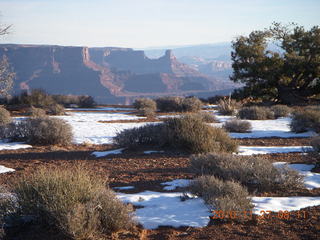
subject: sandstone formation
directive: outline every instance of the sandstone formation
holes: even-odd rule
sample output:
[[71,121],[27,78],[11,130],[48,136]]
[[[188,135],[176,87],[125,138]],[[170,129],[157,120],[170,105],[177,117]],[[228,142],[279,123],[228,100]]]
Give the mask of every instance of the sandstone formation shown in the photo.
[[22,90],[26,90],[34,88],[42,88],[53,94],[61,94],[92,95],[98,102],[109,103],[123,103],[139,96],[181,95],[189,93],[198,93],[216,90],[222,90],[227,87],[212,78],[200,73],[194,69],[185,64],[180,63],[172,54],[170,50],[166,51],[165,55],[157,59],[151,59],[145,56],[144,52],[125,48],[113,48],[109,47],[103,48],[71,47],[44,45],[26,45],[2,44],[0,47],[0,58],[4,55],[8,58],[11,65],[16,73],[16,76],[14,89],[16,93]]

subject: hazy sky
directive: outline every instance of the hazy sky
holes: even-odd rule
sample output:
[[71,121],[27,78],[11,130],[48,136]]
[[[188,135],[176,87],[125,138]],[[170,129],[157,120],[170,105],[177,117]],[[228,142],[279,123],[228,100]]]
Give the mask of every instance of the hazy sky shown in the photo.
[[53,44],[62,45],[101,46],[116,46],[140,48],[154,46],[181,45],[222,42],[229,41],[241,34],[247,34],[253,30],[262,29],[269,26],[273,21],[286,23],[295,22],[308,28],[320,24],[320,0],[0,0],[1,22],[5,24],[13,24],[12,33],[8,36],[0,39],[1,43]]

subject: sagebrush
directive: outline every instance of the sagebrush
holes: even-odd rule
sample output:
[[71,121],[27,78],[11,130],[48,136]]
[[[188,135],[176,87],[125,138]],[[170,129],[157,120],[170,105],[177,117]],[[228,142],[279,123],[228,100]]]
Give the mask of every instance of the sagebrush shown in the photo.
[[261,192],[268,191],[272,191],[276,189],[285,189],[289,188],[294,189],[303,187],[303,183],[302,178],[299,173],[286,167],[282,168],[277,168],[271,163],[268,160],[254,156],[237,156],[229,154],[217,154],[211,153],[209,154],[195,155],[190,158],[191,167],[195,173],[200,174],[213,175],[223,180],[236,181],[246,186],[250,186]]
[[203,198],[206,203],[210,205],[215,209],[221,210],[225,212],[230,211],[248,211],[253,209],[253,205],[249,196],[247,189],[237,182],[233,181],[223,181],[213,176],[206,175],[199,177],[194,180],[189,184],[188,189],[191,193],[195,195]]
[[28,176],[24,175],[13,185],[13,193],[16,197],[18,206],[16,214],[21,216],[28,215],[34,217],[38,224],[45,226],[49,226],[59,231],[69,238],[76,239],[89,239],[102,234],[110,234],[122,229],[127,229],[133,226],[133,222],[131,216],[132,208],[120,202],[112,191],[106,188],[106,181],[100,177],[83,168],[83,164],[78,166],[49,168],[42,167],[36,172]]
[[228,132],[232,132],[243,133],[251,132],[252,128],[251,123],[248,121],[233,119],[235,120],[231,120],[224,123],[223,128],[225,128]]
[[167,119],[162,123],[148,125],[137,128],[125,130],[121,132],[114,138],[114,142],[121,147],[134,148],[138,146],[158,146],[173,149],[178,149],[193,153],[212,152],[233,152],[237,150],[237,143],[232,139],[229,136],[223,129],[209,126],[199,117],[192,115],[186,115],[180,118],[173,118]]
[[301,109],[297,110],[292,113],[292,120],[290,126],[291,130],[298,133],[307,131],[311,130],[316,132],[319,133],[320,131],[320,109],[316,108],[307,108],[305,109]]
[[244,107],[239,110],[238,115],[241,119],[258,120],[263,120],[274,119],[275,117],[274,113],[272,112],[270,108],[264,107],[254,106],[250,106],[252,107]]

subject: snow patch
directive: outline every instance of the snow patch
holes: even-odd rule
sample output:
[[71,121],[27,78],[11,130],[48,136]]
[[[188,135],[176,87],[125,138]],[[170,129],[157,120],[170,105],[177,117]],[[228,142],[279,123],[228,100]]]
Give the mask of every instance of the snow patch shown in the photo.
[[253,197],[252,199],[253,203],[255,206],[253,210],[253,213],[260,215],[260,211],[271,211],[275,212],[282,211],[290,211],[299,210],[303,208],[320,205],[320,197]]
[[191,180],[183,179],[176,179],[176,180],[165,182],[160,184],[166,186],[162,189],[167,190],[174,190],[179,187],[187,187],[189,185],[190,181]]
[[121,154],[124,149],[125,148],[120,148],[122,149],[118,149],[107,151],[101,152],[97,151],[92,153],[92,155],[94,155],[96,157],[102,157],[113,154],[115,155],[117,154]]
[[155,229],[161,226],[169,226],[178,227],[182,226],[201,227],[208,226],[210,211],[201,198],[195,198],[189,199],[185,201],[181,201],[181,193],[164,193],[148,191],[135,194],[125,194],[121,193],[116,195],[123,201],[139,206],[143,206],[143,208],[139,208],[135,210],[136,220],[142,224],[144,228],[151,229]]
[[14,169],[5,167],[5,166],[0,165],[0,174],[3,173],[12,172],[16,170]]
[[14,150],[21,149],[32,148],[32,146],[27,144],[25,144],[21,142],[16,142],[6,143],[2,141],[0,141],[0,151],[3,150]]
[[283,153],[303,152],[312,150],[312,147],[310,146],[291,146],[287,147],[277,146],[264,147],[256,146],[239,146],[239,150],[238,154],[241,155],[247,155],[264,154]]

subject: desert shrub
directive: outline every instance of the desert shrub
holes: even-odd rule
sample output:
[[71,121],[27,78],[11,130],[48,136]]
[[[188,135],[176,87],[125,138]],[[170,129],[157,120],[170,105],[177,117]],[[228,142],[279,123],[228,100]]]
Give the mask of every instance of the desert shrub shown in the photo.
[[45,107],[51,105],[55,103],[54,99],[48,94],[44,90],[40,89],[33,89],[30,94],[26,93],[27,92],[21,93],[22,94],[18,97],[19,99],[19,103],[22,104],[27,104],[33,106],[41,107]]
[[29,112],[31,116],[31,117],[36,118],[41,118],[46,116],[46,111],[44,109],[38,108],[32,106],[29,110]]
[[133,149],[139,146],[155,146],[163,144],[161,143],[160,143],[163,126],[163,124],[149,124],[144,126],[128,129],[122,131],[115,136],[113,140],[115,144],[119,145],[121,147],[126,147],[132,149]]
[[181,105],[182,99],[183,98],[177,97],[163,97],[156,99],[157,108],[162,112],[175,112],[179,111]]
[[49,106],[48,110],[50,114],[55,115],[65,115],[65,110],[63,106],[59,104],[53,104]]
[[218,110],[220,114],[225,115],[232,115],[236,114],[238,108],[239,109],[241,106],[242,105],[238,102],[230,98],[223,98],[225,99],[220,99],[218,103]]
[[62,119],[52,118],[31,118],[26,121],[26,127],[28,131],[27,136],[27,141],[34,144],[46,145],[53,144],[70,144],[72,140],[73,136],[72,130],[71,126]]
[[238,114],[241,119],[260,120],[274,119],[274,114],[270,109],[265,107],[252,106],[250,107],[244,107],[239,110]]
[[61,119],[44,117],[45,118],[30,118],[26,120],[14,123],[9,124],[2,128],[0,128],[0,137],[8,139],[12,141],[23,141],[34,144],[46,145],[53,144],[62,144],[66,145],[71,143],[73,136],[72,129],[70,125]]
[[114,142],[118,145],[122,147],[134,148],[138,146],[159,146],[174,149],[178,149],[193,153],[210,152],[233,152],[237,150],[237,143],[232,139],[228,135],[223,129],[212,127],[203,122],[201,118],[190,115],[187,115],[180,118],[174,118],[166,119],[163,124],[148,125],[137,128],[125,130],[121,132],[114,138]]
[[191,193],[195,195],[203,198],[206,203],[212,205],[213,208],[224,211],[247,211],[252,209],[253,205],[249,196],[248,190],[240,184],[236,182],[232,181],[223,181],[213,176],[201,176],[192,181],[189,185],[188,189]]
[[210,114],[209,112],[202,112],[198,114],[201,119],[206,123],[213,123],[218,122],[218,121],[214,114]]
[[186,112],[196,112],[200,111],[203,105],[203,104],[198,98],[194,97],[189,97],[187,98],[183,98],[181,104],[181,111]]
[[1,126],[0,127],[0,139],[7,139],[13,141],[27,141],[30,134],[30,129],[28,121],[22,121],[18,122],[13,122],[9,124]]
[[285,167],[283,168],[277,168],[267,160],[262,158],[243,156],[236,156],[229,154],[216,154],[213,153],[194,156],[190,158],[191,168],[198,174],[204,174],[213,175],[224,180],[232,180],[237,181],[247,186],[251,186],[260,191],[269,191],[275,189],[296,188],[300,188],[303,186],[302,179],[298,172]]
[[104,187],[106,183],[102,178],[90,173],[81,166],[75,167],[61,168],[41,168],[36,172],[28,176],[23,176],[17,181],[13,187],[13,192],[16,196],[19,208],[18,215],[29,215],[35,218],[36,222],[45,226],[49,226],[56,229],[68,237],[75,239],[90,239],[102,233],[109,233],[122,229],[126,229],[133,224],[130,214],[131,208],[121,203],[112,191]]
[[82,108],[92,108],[96,106],[96,103],[93,97],[92,96],[82,95],[84,96],[79,96],[79,103],[77,105]]
[[248,121],[244,121],[235,119],[233,120],[232,120],[225,122],[223,126],[227,131],[232,132],[243,133],[250,132],[252,128],[251,123]]
[[291,108],[285,105],[275,105],[271,107],[271,111],[274,113],[274,117],[276,118],[283,117],[287,117],[291,112],[292,111]]
[[157,106],[155,101],[151,99],[147,98],[137,98],[133,104],[134,107],[138,110],[139,114],[144,115],[142,116],[153,117],[155,114],[156,109],[157,111]]
[[229,136],[224,130],[220,128],[212,127],[203,122],[203,119],[195,118],[189,115],[179,118],[175,118],[167,119],[164,123],[165,145],[169,146],[173,148],[183,149],[189,152],[195,153],[208,152],[232,152],[236,151],[237,147],[237,143],[232,139]]
[[307,131],[312,130],[319,133],[320,131],[320,109],[310,109],[306,108],[308,109],[301,109],[294,112],[293,113],[292,120],[290,124],[291,131],[296,132],[298,133]]
[[12,120],[10,114],[10,112],[4,108],[3,109],[0,105],[0,125],[4,125],[9,124]]
[[202,103],[198,98],[194,97],[185,98],[179,97],[164,97],[156,99],[157,107],[161,112],[197,112],[201,110],[203,104]]

